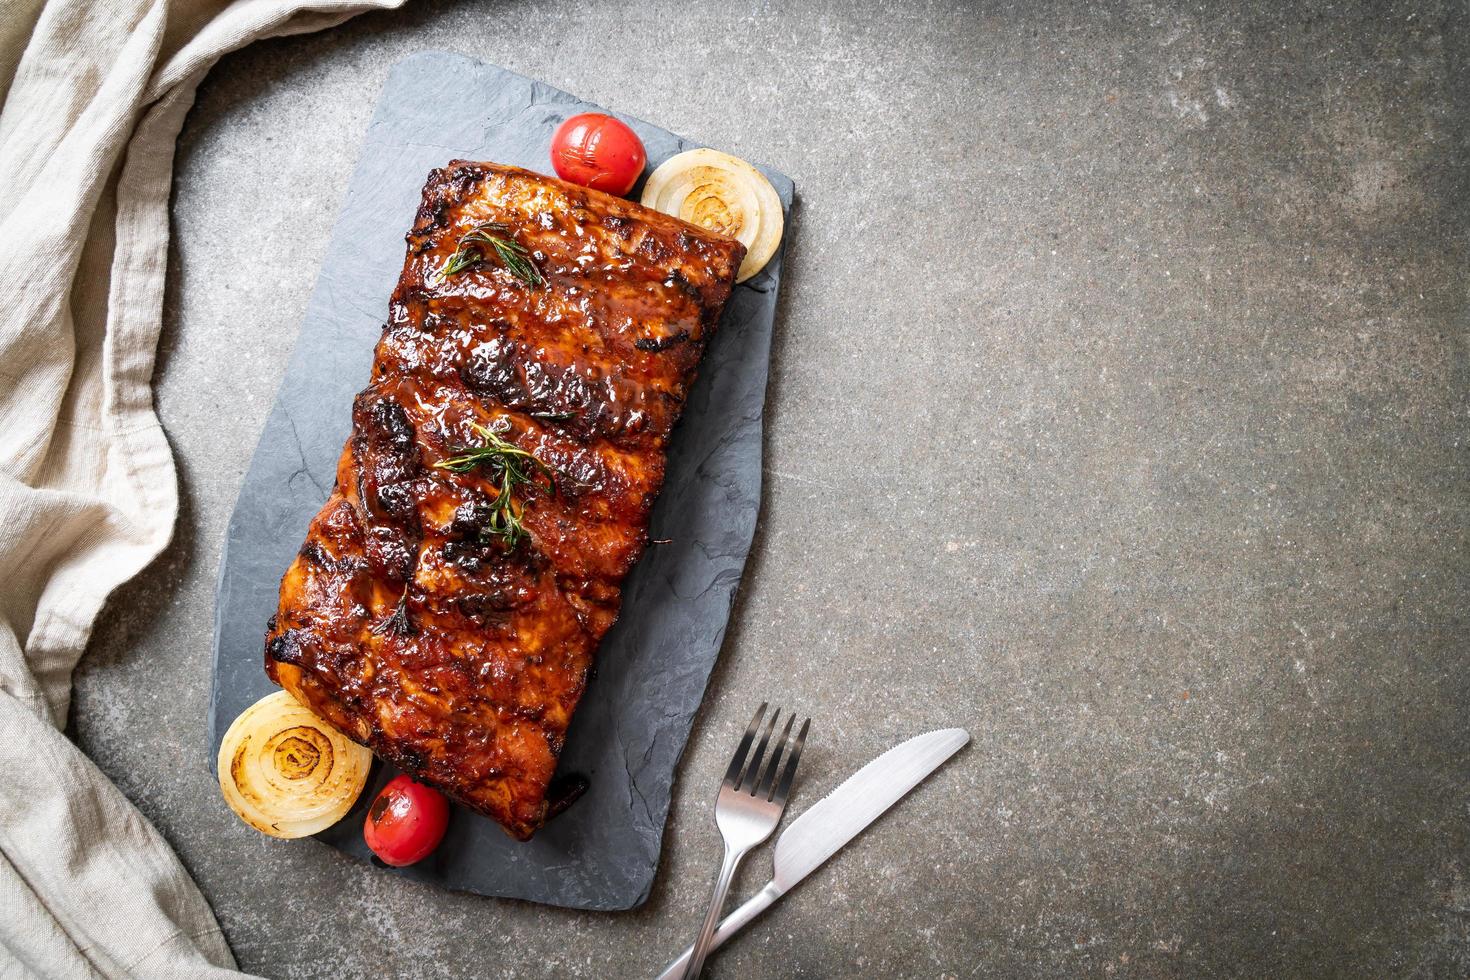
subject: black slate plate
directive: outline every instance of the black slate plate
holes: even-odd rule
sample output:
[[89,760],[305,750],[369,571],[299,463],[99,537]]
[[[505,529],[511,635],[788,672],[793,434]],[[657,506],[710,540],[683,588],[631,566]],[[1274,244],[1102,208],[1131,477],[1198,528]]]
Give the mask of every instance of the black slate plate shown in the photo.
[[[763,272],[734,291],[672,443],[664,489],[652,516],[652,537],[673,540],[651,548],[627,580],[621,618],[600,647],[595,674],[574,718],[559,772],[588,779],[586,794],[527,843],[514,842],[494,823],[467,810],[457,811],[445,842],[431,858],[399,873],[456,889],[576,908],[615,910],[636,907],[647,898],[655,874],[674,772],[723,638],[756,521],[761,488],[762,414],[781,257],[779,252]],[[214,751],[230,722],[248,705],[275,689],[263,673],[263,630],[276,605],[279,580],[334,481],[336,460],[349,433],[351,399],[368,380],[372,354],[404,256],[404,243],[428,172],[454,158],[496,161],[546,171],[549,140],[563,118],[596,107],[543,83],[455,55],[428,52],[405,59],[391,71],[373,118],[292,357],[229,524],[218,589],[210,727]],[[363,860],[371,858],[361,839],[361,815],[376,789],[393,774],[382,764],[355,811],[319,838]],[[644,139],[651,167],[693,144],[640,120],[621,116]],[[790,178],[764,168],[789,212],[794,190]]]

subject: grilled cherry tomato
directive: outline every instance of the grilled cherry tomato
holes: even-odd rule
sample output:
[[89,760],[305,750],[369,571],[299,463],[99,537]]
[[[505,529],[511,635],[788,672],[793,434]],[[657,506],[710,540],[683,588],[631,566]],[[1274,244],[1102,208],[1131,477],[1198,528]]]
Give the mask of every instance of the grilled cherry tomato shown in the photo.
[[398,775],[386,785],[370,806],[364,825],[364,839],[371,850],[382,860],[391,866],[402,867],[418,862],[429,855],[440,843],[447,827],[449,810],[445,796],[437,790],[414,781],[408,775]]
[[627,194],[641,175],[647,161],[645,149],[637,135],[626,124],[606,114],[584,113],[569,117],[557,130],[552,140],[550,155],[555,172],[562,180],[621,196]]

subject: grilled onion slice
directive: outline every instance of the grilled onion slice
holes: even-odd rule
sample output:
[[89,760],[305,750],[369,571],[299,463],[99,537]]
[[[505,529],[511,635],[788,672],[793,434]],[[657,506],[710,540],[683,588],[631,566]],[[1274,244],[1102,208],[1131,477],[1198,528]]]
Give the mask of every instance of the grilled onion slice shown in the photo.
[[223,796],[230,807],[248,825],[268,835],[289,840],[314,834],[336,823],[348,812],[366,784],[372,761],[372,752],[347,738],[302,705],[286,690],[262,698],[239,715],[224,736],[218,756],[218,773]]
[[775,253],[784,231],[784,218],[779,197],[769,181],[749,163],[725,153],[706,147],[679,153],[662,164],[649,176],[640,199],[643,205],[738,240],[748,248],[735,281],[742,282],[757,274]]

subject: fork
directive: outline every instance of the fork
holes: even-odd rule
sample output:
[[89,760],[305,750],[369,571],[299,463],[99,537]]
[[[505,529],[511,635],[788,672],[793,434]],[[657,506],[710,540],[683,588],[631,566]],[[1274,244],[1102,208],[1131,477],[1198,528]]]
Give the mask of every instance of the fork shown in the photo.
[[[793,740],[791,736],[795,715],[789,715],[769,762],[761,767],[781,712],[779,707],[771,715],[748,766],[746,760],[769,704],[762,702],[744,734],[723,780],[716,802],[715,819],[724,841],[724,857],[707,914],[683,976],[684,980],[695,980],[699,977],[731,883],[741,861],[751,849],[768,839],[780,822],[810,724],[810,718],[805,719]],[[781,770],[783,755],[787,757],[785,768]]]

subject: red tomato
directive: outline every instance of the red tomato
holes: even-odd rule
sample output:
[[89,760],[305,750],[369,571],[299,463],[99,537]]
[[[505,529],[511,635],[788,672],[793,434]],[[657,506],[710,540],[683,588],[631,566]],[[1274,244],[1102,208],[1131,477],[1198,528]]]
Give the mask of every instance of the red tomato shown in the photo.
[[586,113],[570,117],[558,128],[552,140],[550,155],[556,173],[562,180],[621,196],[627,194],[641,175],[647,160],[644,146],[631,128],[615,118],[604,114]]
[[398,775],[385,786],[370,807],[364,825],[364,839],[371,850],[387,864],[397,867],[413,864],[428,856],[440,843],[447,827],[449,808],[445,796],[437,790],[414,781],[408,775]]

